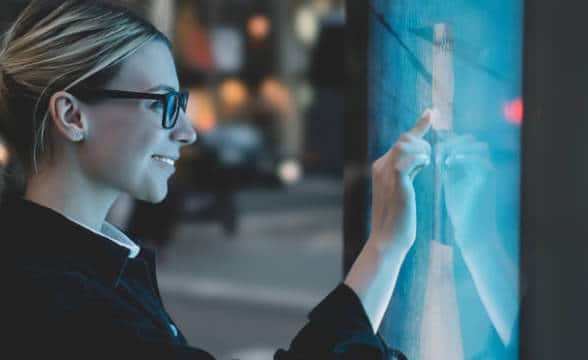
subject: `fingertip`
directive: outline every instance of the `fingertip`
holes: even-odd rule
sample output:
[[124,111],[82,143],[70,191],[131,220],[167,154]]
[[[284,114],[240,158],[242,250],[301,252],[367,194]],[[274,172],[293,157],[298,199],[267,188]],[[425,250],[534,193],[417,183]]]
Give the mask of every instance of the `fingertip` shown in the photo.
[[428,108],[423,114],[415,126],[417,135],[421,137],[427,132],[432,125],[432,111]]
[[428,108],[424,110],[420,118],[429,118],[429,120],[432,116],[432,112],[434,111],[430,108]]

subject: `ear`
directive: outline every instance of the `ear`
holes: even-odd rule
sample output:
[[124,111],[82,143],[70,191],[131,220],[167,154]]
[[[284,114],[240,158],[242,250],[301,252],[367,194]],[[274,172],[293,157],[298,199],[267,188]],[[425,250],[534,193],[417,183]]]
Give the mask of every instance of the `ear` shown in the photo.
[[70,94],[64,91],[60,91],[53,94],[49,101],[49,109],[52,121],[55,126],[57,133],[62,135],[67,139],[74,142],[78,142],[83,140],[88,130],[86,121],[81,110],[81,104],[79,100]]

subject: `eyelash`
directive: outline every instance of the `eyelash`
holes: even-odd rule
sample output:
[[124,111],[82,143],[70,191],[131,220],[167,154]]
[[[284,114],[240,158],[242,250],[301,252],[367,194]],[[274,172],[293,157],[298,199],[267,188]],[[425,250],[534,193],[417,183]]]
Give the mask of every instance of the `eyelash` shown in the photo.
[[161,101],[155,101],[157,102],[153,102],[151,105],[152,108],[159,108],[163,107],[163,105]]

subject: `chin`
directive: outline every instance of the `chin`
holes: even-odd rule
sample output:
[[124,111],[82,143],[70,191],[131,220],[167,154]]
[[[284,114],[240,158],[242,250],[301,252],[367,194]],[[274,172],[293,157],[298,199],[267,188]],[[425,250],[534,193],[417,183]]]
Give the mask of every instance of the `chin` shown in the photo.
[[133,197],[138,200],[139,200],[155,204],[162,202],[167,196],[168,191],[166,186],[165,189],[149,189],[152,191],[146,191],[139,193],[135,193]]
[[151,197],[147,200],[145,200],[155,204],[160,203],[167,197],[167,191],[161,193],[156,196]]

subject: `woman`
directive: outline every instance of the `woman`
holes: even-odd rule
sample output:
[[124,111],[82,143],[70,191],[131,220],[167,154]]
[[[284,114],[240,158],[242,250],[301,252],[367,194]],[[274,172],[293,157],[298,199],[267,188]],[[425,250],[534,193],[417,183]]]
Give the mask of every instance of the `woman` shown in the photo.
[[[124,356],[175,359],[212,359],[211,354],[189,345],[163,308],[156,283],[154,254],[104,220],[118,195],[125,192],[135,199],[157,203],[167,197],[167,183],[182,147],[198,139],[184,112],[188,96],[180,92],[169,41],[150,24],[123,9],[97,1],[68,0],[64,1],[32,1],[6,33],[0,52],[0,131],[26,169],[26,193],[6,197],[0,207],[0,222],[6,258],[5,328],[10,332],[1,351],[17,350],[19,359],[36,354],[83,359],[102,356]],[[322,359],[337,358],[378,359],[402,356],[386,347],[376,333],[388,304],[403,259],[415,239],[416,220],[413,178],[429,161],[430,145],[421,138],[431,126],[428,113],[372,166],[373,190],[371,236],[347,276],[309,315],[309,322],[300,330],[288,350],[277,350],[275,359]]]

